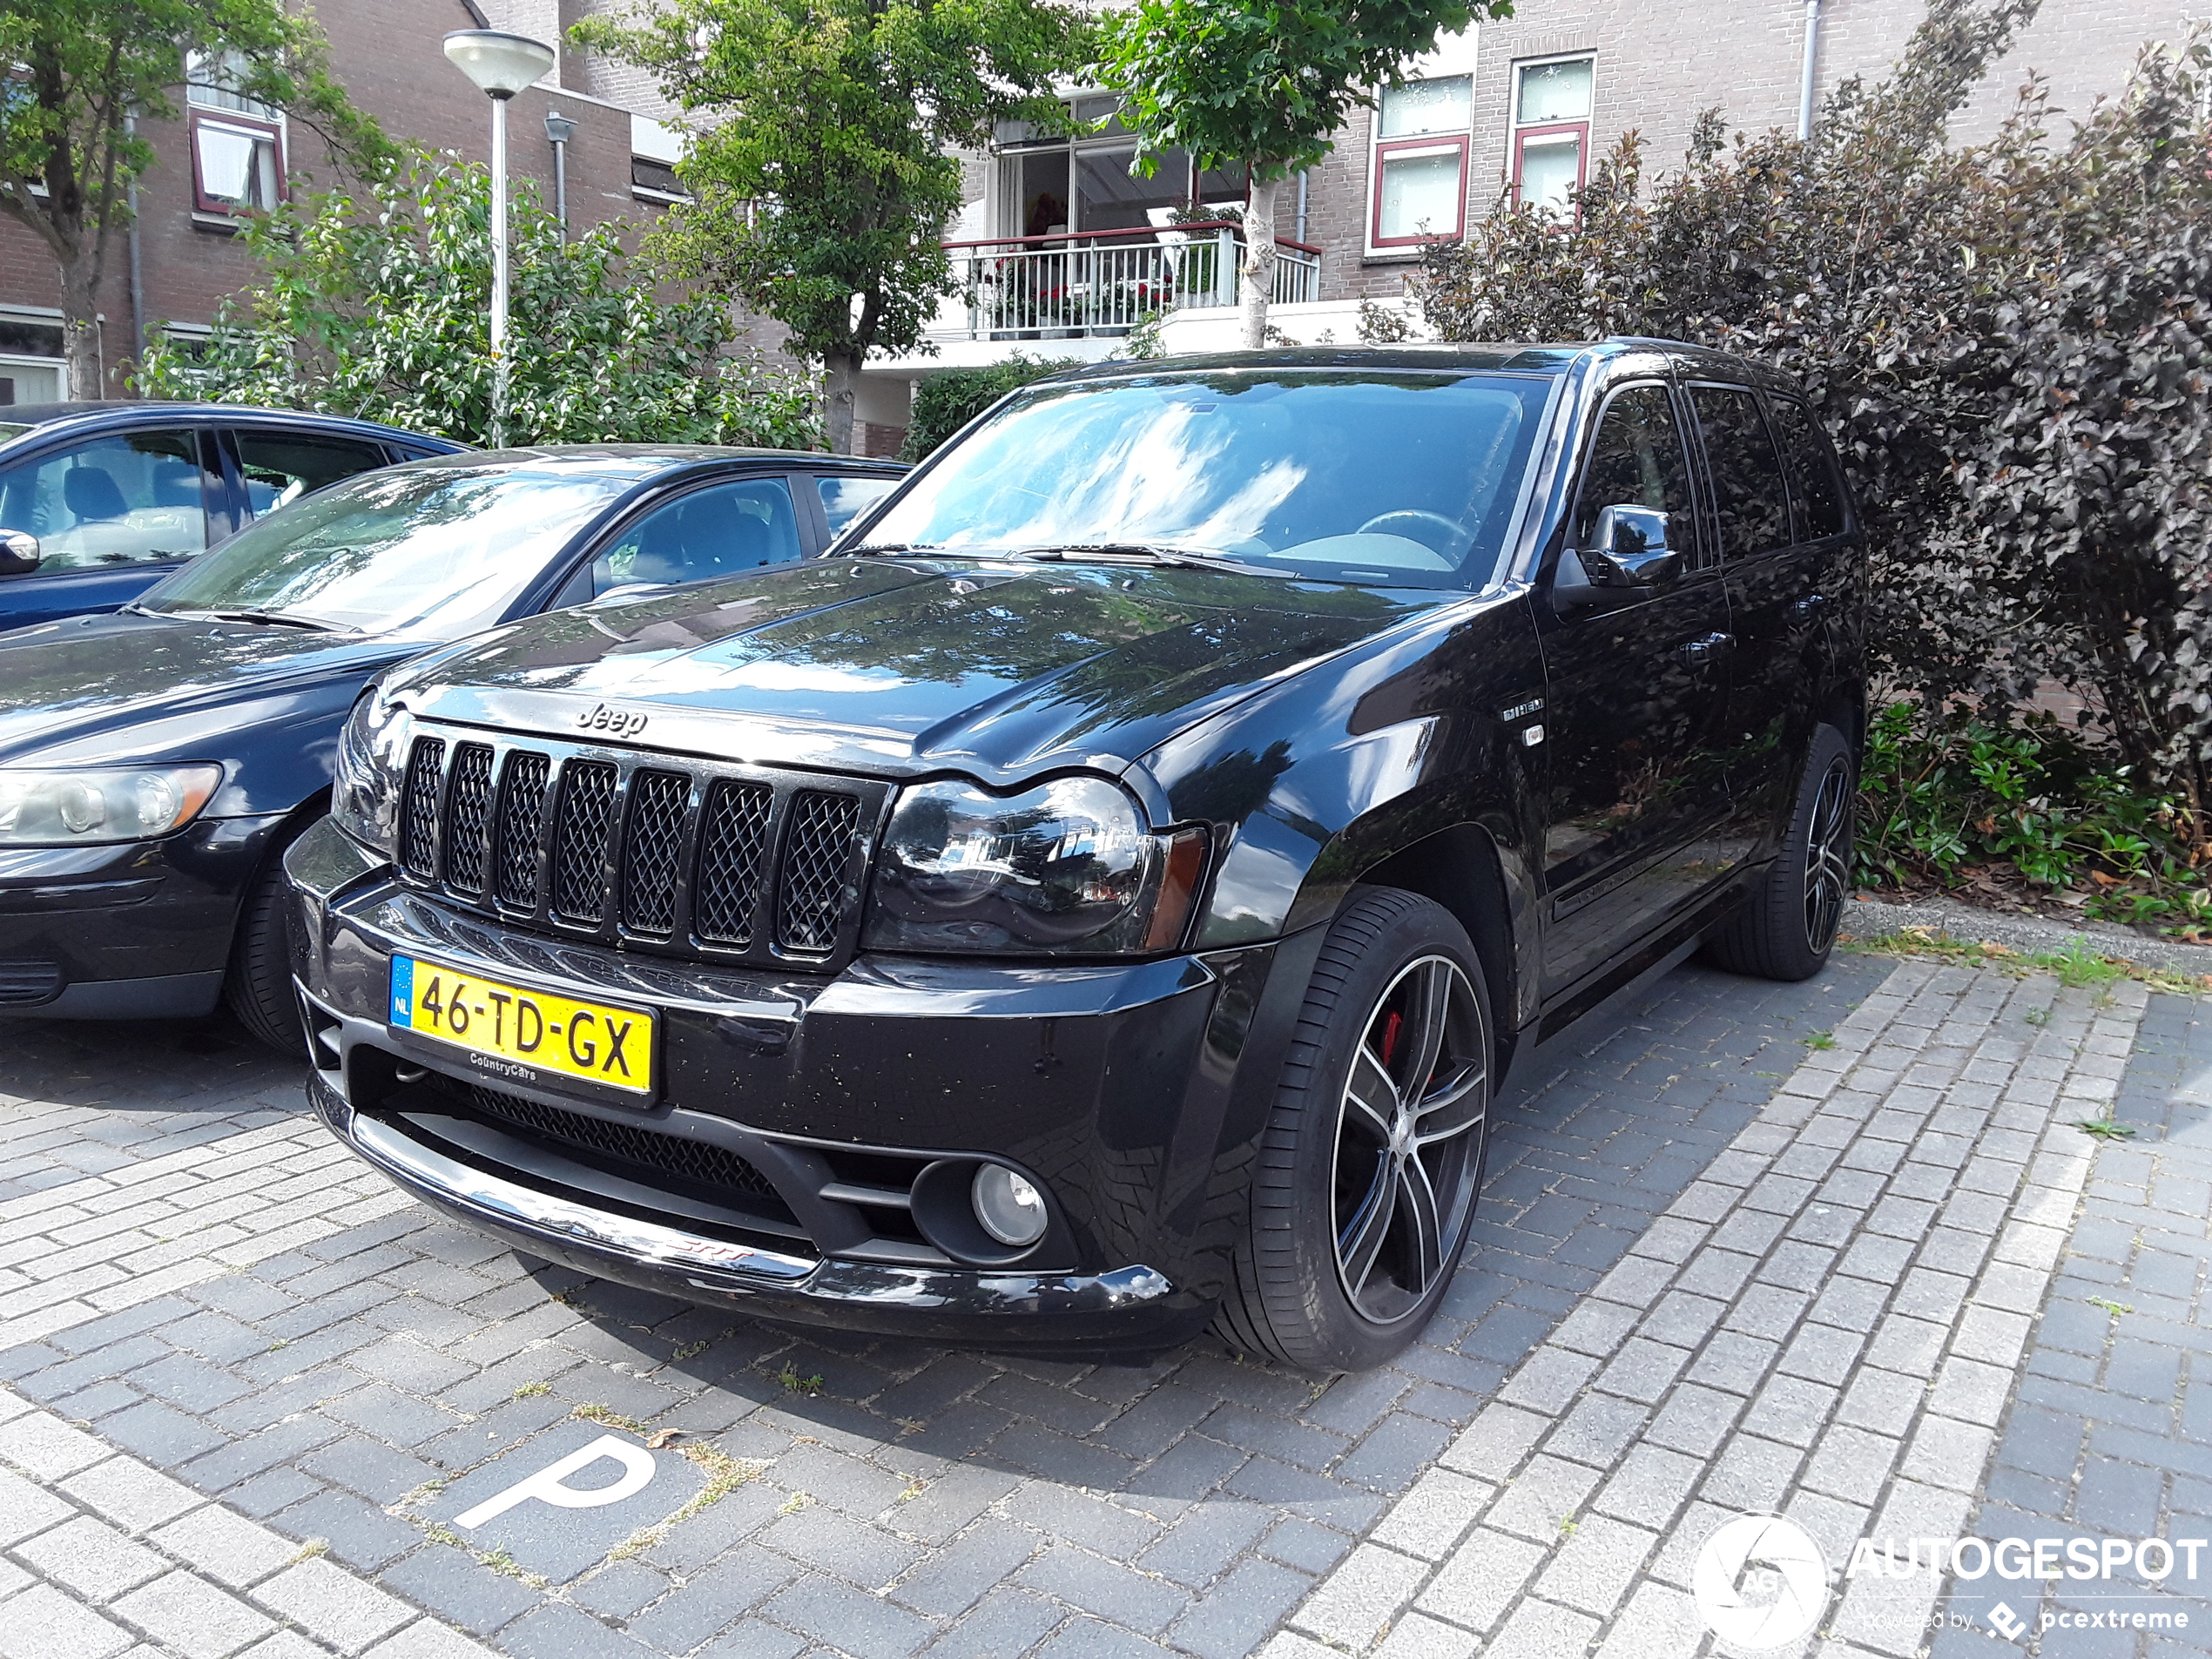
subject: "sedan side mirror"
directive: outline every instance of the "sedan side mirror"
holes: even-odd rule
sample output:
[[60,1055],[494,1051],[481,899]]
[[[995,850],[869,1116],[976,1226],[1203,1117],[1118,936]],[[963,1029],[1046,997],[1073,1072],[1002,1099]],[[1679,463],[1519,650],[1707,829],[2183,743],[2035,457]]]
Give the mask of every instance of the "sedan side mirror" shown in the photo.
[[0,577],[27,575],[35,571],[42,563],[42,554],[37,538],[27,532],[16,530],[0,530]]
[[1562,554],[1554,577],[1553,601],[1562,614],[1586,609],[1614,610],[1641,602],[1681,578],[1685,563],[1682,554],[1668,546],[1669,514],[1662,511],[1626,503],[1605,506],[1598,512],[1588,547]]

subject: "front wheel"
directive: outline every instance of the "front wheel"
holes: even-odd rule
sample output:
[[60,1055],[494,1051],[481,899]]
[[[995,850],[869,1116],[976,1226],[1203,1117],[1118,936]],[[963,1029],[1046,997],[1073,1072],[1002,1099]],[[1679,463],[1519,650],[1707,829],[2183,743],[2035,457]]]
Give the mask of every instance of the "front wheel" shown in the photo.
[[1780,851],[1749,898],[1706,940],[1706,954],[1719,966],[1736,972],[1784,981],[1803,981],[1820,971],[1833,948],[1849,892],[1854,835],[1855,769],[1848,744],[1835,728],[1822,725],[1814,734],[1788,835]]
[[1478,958],[1459,921],[1435,902],[1398,889],[1361,892],[1332,924],[1314,969],[1259,1150],[1248,1225],[1216,1326],[1238,1348],[1316,1371],[1362,1370],[1383,1364],[1412,1343],[1441,1302],[1468,1235],[1486,1150],[1493,1056],[1488,995]]
[[245,899],[224,984],[224,997],[233,1015],[253,1036],[276,1051],[298,1059],[305,1050],[306,1033],[292,980],[287,890],[280,846],[272,851]]

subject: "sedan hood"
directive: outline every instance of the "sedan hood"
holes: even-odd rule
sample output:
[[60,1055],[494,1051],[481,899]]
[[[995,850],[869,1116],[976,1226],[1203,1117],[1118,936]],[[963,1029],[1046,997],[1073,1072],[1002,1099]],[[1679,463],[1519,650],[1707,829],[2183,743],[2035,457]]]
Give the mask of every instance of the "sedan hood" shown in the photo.
[[418,649],[420,644],[304,631],[283,627],[118,614],[80,618],[0,634],[0,765],[77,765],[161,759],[226,759],[246,729],[289,721],[337,700],[341,714],[360,683]]
[[424,715],[502,727],[630,738],[643,747],[712,756],[851,767],[900,775],[950,767],[1003,782],[1053,765],[1123,765],[1208,714],[1408,619],[1467,596],[1428,590],[1368,589],[1166,567],[875,558],[810,562],[703,589],[532,619],[422,660],[395,680],[391,689]]

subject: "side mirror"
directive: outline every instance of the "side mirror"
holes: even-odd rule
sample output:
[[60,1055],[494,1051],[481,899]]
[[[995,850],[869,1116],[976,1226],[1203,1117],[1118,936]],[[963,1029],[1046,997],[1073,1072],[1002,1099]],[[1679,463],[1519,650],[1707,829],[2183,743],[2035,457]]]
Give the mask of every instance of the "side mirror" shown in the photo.
[[0,530],[0,577],[27,575],[35,571],[42,563],[42,554],[37,538],[27,532],[14,530]]
[[1587,548],[1563,552],[1554,577],[1553,598],[1561,614],[1585,609],[1615,609],[1641,602],[1680,578],[1684,569],[1683,555],[1668,547],[1668,513],[1625,502],[1600,509]]

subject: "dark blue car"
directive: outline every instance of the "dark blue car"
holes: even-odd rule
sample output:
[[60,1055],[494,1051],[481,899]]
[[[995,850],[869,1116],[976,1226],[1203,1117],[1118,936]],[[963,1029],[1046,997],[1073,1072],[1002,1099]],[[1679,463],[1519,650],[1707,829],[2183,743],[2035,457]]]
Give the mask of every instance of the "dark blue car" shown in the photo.
[[257,1036],[296,1051],[301,1040],[286,955],[280,852],[327,811],[343,720],[371,678],[406,658],[541,611],[752,571],[820,551],[851,517],[889,492],[905,469],[847,456],[683,446],[570,447],[462,455],[416,462],[342,481],[275,513],[174,574],[118,614],[82,617],[0,634],[0,1013],[102,1019],[208,1014],[223,997]]
[[290,500],[344,477],[401,462],[461,451],[466,446],[373,423],[333,416],[212,404],[104,401],[0,408],[0,630],[119,608],[195,556]]

